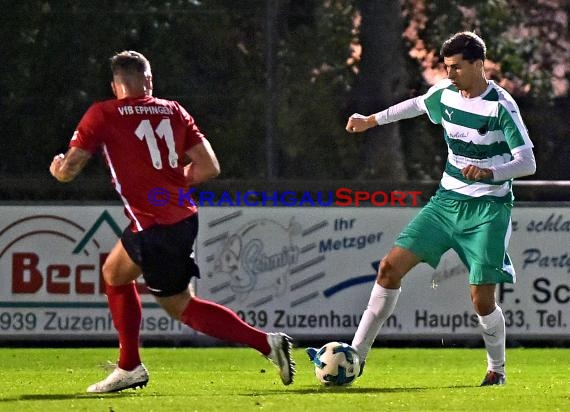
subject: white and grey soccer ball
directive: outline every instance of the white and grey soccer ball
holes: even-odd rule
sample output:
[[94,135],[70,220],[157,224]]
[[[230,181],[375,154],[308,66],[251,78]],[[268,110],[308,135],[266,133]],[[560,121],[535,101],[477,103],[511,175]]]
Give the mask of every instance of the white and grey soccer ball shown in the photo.
[[358,355],[353,347],[345,343],[337,342],[329,342],[319,349],[311,348],[306,350],[314,365],[316,378],[324,385],[337,386],[349,385],[357,378],[360,372],[360,361]]

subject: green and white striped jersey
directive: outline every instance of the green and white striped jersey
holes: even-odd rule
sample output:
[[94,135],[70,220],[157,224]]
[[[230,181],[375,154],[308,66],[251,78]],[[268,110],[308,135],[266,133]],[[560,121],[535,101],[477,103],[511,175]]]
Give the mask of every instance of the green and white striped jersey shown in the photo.
[[496,182],[492,180],[476,182],[465,179],[461,173],[461,169],[470,164],[483,168],[504,164],[513,159],[512,155],[518,151],[533,147],[517,105],[509,93],[492,81],[488,81],[488,87],[483,94],[474,98],[464,98],[456,87],[452,85],[450,79],[446,79],[439,82],[430,88],[426,94],[420,99],[420,103],[432,122],[443,126],[445,139],[448,147],[448,156],[444,172],[437,192],[440,196],[462,200],[476,198],[482,198],[494,201],[507,203],[513,201],[512,180]]

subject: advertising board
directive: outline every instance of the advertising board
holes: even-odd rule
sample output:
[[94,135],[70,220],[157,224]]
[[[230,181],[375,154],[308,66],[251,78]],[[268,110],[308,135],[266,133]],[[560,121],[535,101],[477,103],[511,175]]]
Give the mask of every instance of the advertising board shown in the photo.
[[[353,335],[367,302],[380,260],[390,248],[397,234],[417,212],[419,208],[327,207],[201,207],[200,212],[200,230],[196,245],[196,257],[201,269],[201,279],[195,283],[199,296],[229,306],[250,324],[269,331],[285,331],[293,336],[311,338],[335,337],[347,339]],[[3,339],[94,339],[115,337],[115,333],[107,306],[101,274],[102,263],[127,223],[121,206],[0,206],[0,331]],[[497,297],[504,312],[509,336],[542,339],[550,339],[568,335],[570,291],[570,212],[564,207],[518,207],[513,210],[513,228],[509,251],[517,272],[517,283],[498,287]],[[382,330],[381,336],[400,339],[479,336],[478,322],[470,301],[466,269],[454,252],[448,251],[435,269],[421,263],[404,278],[400,298],[395,311]],[[142,336],[193,340],[197,333],[168,317],[145,288],[141,278],[139,286],[143,303]]]

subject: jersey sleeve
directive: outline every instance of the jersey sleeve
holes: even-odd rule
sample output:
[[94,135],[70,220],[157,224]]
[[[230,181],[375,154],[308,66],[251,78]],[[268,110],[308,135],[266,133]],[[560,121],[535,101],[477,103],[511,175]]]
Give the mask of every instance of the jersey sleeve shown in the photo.
[[188,150],[197,144],[202,143],[205,137],[196,124],[193,117],[181,106],[177,104],[178,108],[183,119],[186,125],[186,131],[184,147],[184,151]]
[[490,167],[489,169],[493,172],[493,181],[498,182],[534,174],[536,170],[536,161],[532,149],[526,148],[514,153],[514,159],[506,163]]
[[431,122],[435,124],[441,124],[442,118],[442,110],[441,97],[443,92],[451,83],[449,79],[445,79],[440,81],[431,87],[419,100],[423,110],[427,113]]
[[514,100],[509,100],[503,99],[499,101],[498,118],[499,125],[504,135],[506,141],[510,149],[513,154],[525,149],[533,148],[533,145],[528,134],[526,127],[523,122],[519,109]]
[[93,154],[97,152],[102,143],[103,134],[99,131],[104,123],[103,115],[102,111],[98,105],[94,104],[89,108],[80,121],[69,144],[69,147],[76,147],[87,151]]
[[421,102],[421,96],[415,98],[409,99],[392,106],[387,109],[375,114],[375,119],[377,124],[380,125],[386,124],[404,119],[412,118],[425,113],[425,106]]

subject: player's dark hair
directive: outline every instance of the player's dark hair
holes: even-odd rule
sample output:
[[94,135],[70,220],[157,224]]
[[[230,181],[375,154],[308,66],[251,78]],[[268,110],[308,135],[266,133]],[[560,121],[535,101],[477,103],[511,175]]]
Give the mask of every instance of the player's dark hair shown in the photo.
[[111,59],[111,69],[114,76],[119,73],[128,74],[146,74],[150,75],[151,72],[150,63],[146,57],[140,53],[135,51],[123,51],[114,55]]
[[442,57],[450,57],[457,54],[461,54],[464,60],[466,60],[472,63],[476,60],[485,60],[486,56],[486,46],[483,40],[479,36],[472,32],[461,32],[455,34],[443,43],[440,53]]

